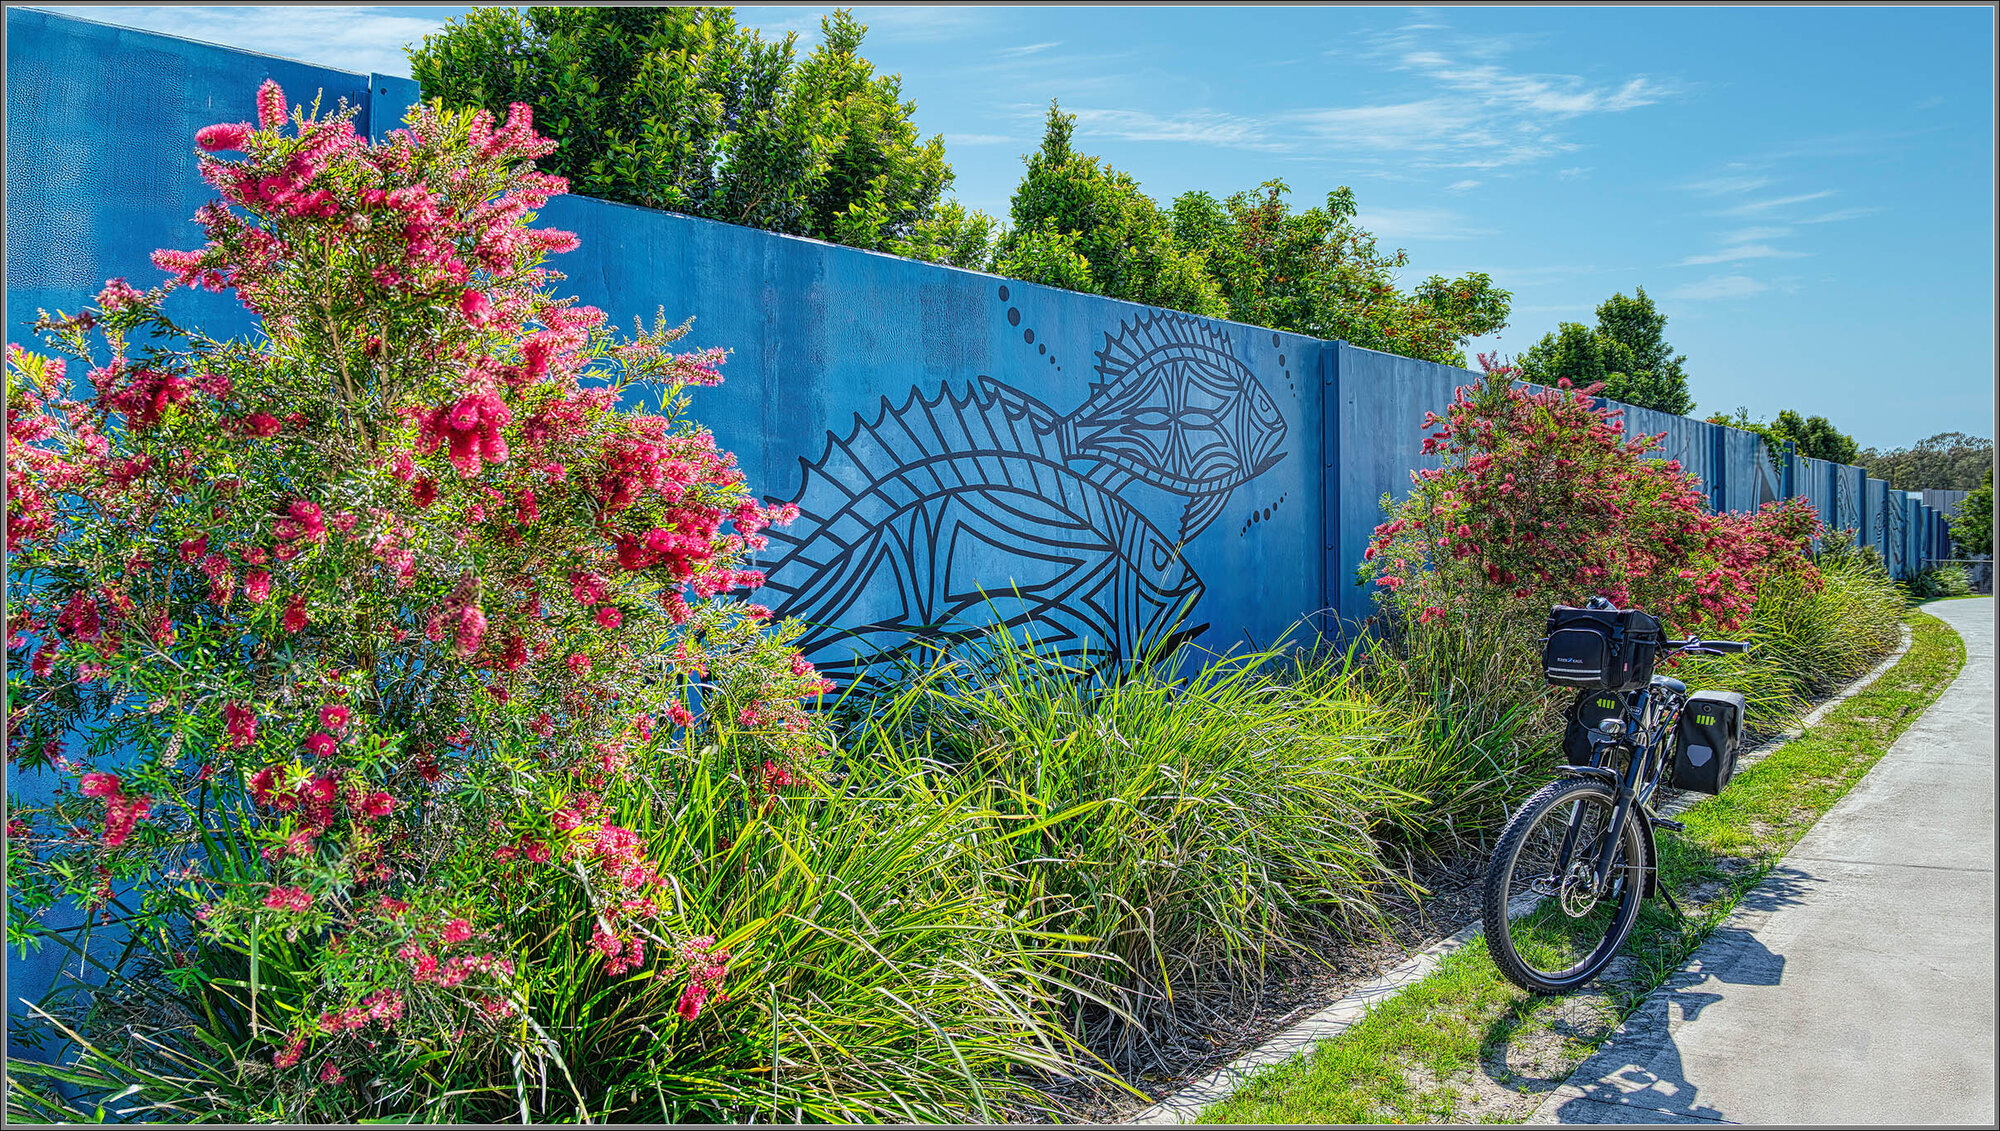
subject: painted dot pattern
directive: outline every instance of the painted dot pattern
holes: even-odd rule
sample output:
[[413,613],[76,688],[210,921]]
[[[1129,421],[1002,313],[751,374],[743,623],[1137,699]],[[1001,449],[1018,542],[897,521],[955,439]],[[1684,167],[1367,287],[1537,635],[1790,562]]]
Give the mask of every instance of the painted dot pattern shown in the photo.
[[[1036,346],[1038,356],[1045,356],[1052,367],[1059,373],[1062,369],[1055,356],[1050,353],[1046,341],[1038,342],[1035,330],[1031,327],[1022,330],[1022,339],[1024,344]],[[1022,312],[1018,306],[1010,306],[1005,313],[1010,327],[1020,327],[1023,319]],[[996,293],[1001,302],[1008,302],[1010,298],[1010,289],[1003,285],[997,288]]]
[[1240,537],[1244,537],[1253,526],[1268,520],[1281,509],[1282,504],[1288,499],[1288,492],[1280,495],[1277,501],[1259,510],[1253,510],[1238,532]]

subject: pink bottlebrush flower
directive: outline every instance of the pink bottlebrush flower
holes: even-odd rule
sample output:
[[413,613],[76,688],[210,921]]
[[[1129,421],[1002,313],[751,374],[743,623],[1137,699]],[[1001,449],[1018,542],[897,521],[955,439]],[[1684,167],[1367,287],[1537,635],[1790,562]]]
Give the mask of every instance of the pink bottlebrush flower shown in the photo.
[[329,1061],[322,1069],[318,1076],[321,1082],[328,1085],[338,1085],[345,1082],[345,1078],[340,1068],[336,1063]]
[[334,704],[322,708],[319,715],[321,725],[328,730],[337,733],[344,733],[348,726],[351,714],[350,708],[342,704]]
[[584,573],[575,573],[570,576],[573,599],[582,605],[589,606],[606,599],[607,592],[604,580],[596,575]]
[[485,326],[493,317],[493,304],[486,294],[477,290],[466,290],[462,295],[457,306],[470,324],[476,327]]
[[271,575],[267,570],[246,570],[243,583],[244,594],[254,604],[260,604],[269,598],[271,587]]
[[311,756],[322,758],[330,756],[337,750],[338,741],[334,736],[323,733],[316,733],[308,738],[304,744],[307,751]]
[[196,144],[204,150],[211,152],[241,150],[251,135],[252,127],[247,123],[219,123],[201,128],[195,135]]
[[274,1054],[273,1061],[274,1066],[281,1069],[289,1068],[295,1065],[301,1057],[306,1043],[304,1036],[295,1039],[284,1049]]
[[282,621],[284,629],[290,633],[296,634],[304,630],[309,622],[303,595],[292,598],[283,615]]
[[281,89],[274,79],[267,78],[257,92],[256,100],[260,126],[269,131],[283,126],[287,119],[287,104]]
[[588,673],[591,668],[591,660],[588,655],[580,652],[570,655],[565,663],[574,674],[581,676]]
[[302,888],[278,886],[274,888],[264,899],[263,906],[275,910],[308,911],[312,904],[312,896]]
[[118,775],[104,772],[90,772],[83,776],[80,791],[84,796],[95,797],[116,797],[122,792],[122,783]]
[[622,613],[618,607],[608,604],[598,608],[594,619],[599,626],[608,629],[616,629],[622,622]]
[[256,715],[236,703],[227,703],[224,707],[226,732],[231,746],[240,747],[252,745],[256,741],[257,729]]
[[443,929],[443,941],[447,944],[455,944],[463,942],[472,937],[472,930],[468,921],[462,918],[455,918],[446,923]]

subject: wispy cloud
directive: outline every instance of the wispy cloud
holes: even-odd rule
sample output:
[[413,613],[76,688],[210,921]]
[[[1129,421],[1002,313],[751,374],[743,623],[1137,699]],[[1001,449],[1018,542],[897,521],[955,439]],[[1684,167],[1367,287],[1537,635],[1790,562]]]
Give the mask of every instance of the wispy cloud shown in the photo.
[[1716,252],[1688,256],[1677,262],[1675,266],[1709,265],[1759,259],[1790,258],[1804,257],[1807,253],[1781,249],[1765,244],[1747,244],[1726,248]]
[[[855,17],[868,26],[870,39],[910,42],[941,42],[964,38],[991,28],[994,18],[992,9],[976,6],[934,5],[901,5],[854,9]],[[738,9],[738,18],[743,20],[752,9]]]
[[1431,88],[1426,97],[1369,106],[1330,107],[1298,114],[1299,123],[1325,141],[1395,153],[1417,154],[1423,162],[1444,167],[1488,168],[1527,163],[1580,148],[1561,134],[1560,126],[1581,116],[1620,113],[1661,102],[1680,93],[1679,84],[1647,75],[1635,75],[1606,83],[1571,74],[1527,72],[1511,69],[1499,61],[1522,46],[1521,37],[1457,36],[1434,18],[1422,17],[1392,31],[1365,38],[1358,56],[1394,71],[1414,74]]
[[995,53],[997,57],[1010,59],[1026,57],[1046,51],[1061,45],[1061,41],[1049,41],[1045,42],[1004,48]]
[[1585,175],[1593,170],[1593,166],[1581,166],[1579,167],[1569,167],[1559,170],[1557,175],[1559,179],[1569,179]]
[[1840,222],[1861,218],[1876,213],[1879,209],[1871,207],[1851,207],[1830,212],[1817,216],[1802,219],[1797,222],[1813,224]]
[[1456,192],[1465,192],[1478,187],[1482,182],[1475,179],[1464,179],[1447,186],[1447,191]]
[[1286,148],[1284,143],[1273,140],[1260,120],[1207,110],[1197,110],[1171,115],[1158,115],[1142,110],[1080,108],[1073,111],[1081,134],[1127,141],[1157,141],[1210,144],[1234,148],[1275,150]]
[[1745,202],[1719,211],[1715,215],[1730,216],[1756,216],[1797,204],[1825,198],[1834,195],[1834,190],[1821,190],[1814,192]]
[[1011,135],[974,133],[946,133],[944,137],[948,146],[972,146],[1005,144],[1016,140]]
[[401,47],[418,43],[444,26],[443,18],[406,15],[401,8],[382,6],[321,7],[317,6],[131,6],[47,5],[43,10],[268,54],[353,72],[409,76],[409,66]]
[[[1516,72],[1497,60],[1519,45],[1486,37],[1455,37],[1428,19],[1363,43],[1363,50],[1341,54],[1414,78],[1415,89],[1402,98],[1302,108],[1257,117],[1207,107],[1168,114],[1143,109],[1071,107],[1089,132],[1122,140],[1205,144],[1266,152],[1310,160],[1335,156],[1352,167],[1395,165],[1404,170],[1439,169],[1484,170],[1524,165],[1581,148],[1561,127],[1582,116],[1622,113],[1666,99],[1678,92],[1675,84],[1641,75],[1601,83],[1577,75]],[[1462,191],[1478,178],[1464,177],[1452,191]],[[1562,175],[1582,175],[1588,166],[1573,166]]]
[[1755,226],[1741,229],[1722,235],[1719,240],[1726,245],[1739,245],[1780,238],[1791,235],[1793,230],[1789,227],[1769,226]]
[[1753,191],[1774,184],[1773,178],[1767,175],[1748,174],[1718,176],[1688,183],[1681,186],[1684,190],[1708,195],[1730,195]]
[[1453,240],[1471,238],[1493,234],[1491,230],[1475,227],[1460,214],[1449,209],[1376,207],[1359,209],[1356,219],[1359,226],[1379,237],[1393,239]]
[[1669,292],[1669,297],[1687,301],[1706,301],[1746,297],[1769,290],[1769,285],[1744,275],[1716,275],[1700,282],[1684,284]]

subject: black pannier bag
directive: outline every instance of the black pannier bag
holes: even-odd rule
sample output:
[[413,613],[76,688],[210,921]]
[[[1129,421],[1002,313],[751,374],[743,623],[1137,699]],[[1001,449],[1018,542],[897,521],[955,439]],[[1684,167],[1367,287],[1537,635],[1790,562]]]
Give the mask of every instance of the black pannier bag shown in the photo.
[[1601,724],[1605,719],[1619,716],[1623,708],[1622,700],[1609,693],[1584,690],[1579,692],[1567,714],[1563,746],[1566,763],[1572,766],[1587,766],[1591,764],[1593,753],[1589,732]]
[[1555,606],[1550,613],[1544,656],[1546,680],[1553,684],[1597,690],[1623,691],[1646,684],[1651,678],[1663,634],[1659,620],[1641,610],[1595,609]]
[[1745,708],[1744,695],[1729,691],[1699,691],[1689,695],[1679,717],[1675,738],[1675,752],[1671,782],[1673,788],[1716,795],[1727,785],[1734,772],[1740,746]]

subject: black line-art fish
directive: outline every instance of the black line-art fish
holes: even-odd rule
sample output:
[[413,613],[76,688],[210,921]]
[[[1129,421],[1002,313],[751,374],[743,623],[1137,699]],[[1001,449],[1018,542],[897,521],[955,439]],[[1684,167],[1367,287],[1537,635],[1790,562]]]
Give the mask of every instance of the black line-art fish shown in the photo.
[[1083,663],[1118,661],[1170,636],[1201,594],[1202,584],[1167,537],[1126,501],[1044,453],[986,386],[956,393],[948,387],[928,400],[914,391],[901,407],[884,398],[872,424],[857,416],[847,437],[830,435],[818,462],[802,460],[802,484],[793,499],[802,515],[792,528],[771,530],[773,561],[765,583],[776,612],[809,623],[800,646],[830,678],[846,683],[916,639],[961,640],[999,622]]
[[1106,336],[1087,401],[1073,413],[1061,415],[1037,399],[984,376],[980,383],[1014,415],[1028,424],[1042,449],[1062,461],[1094,461],[1088,476],[1115,492],[1135,479],[1187,497],[1178,536],[1185,544],[1216,519],[1236,489],[1283,460],[1287,425],[1274,399],[1252,372],[1233,355],[1227,334],[1191,316],[1162,312],[1144,315]]

